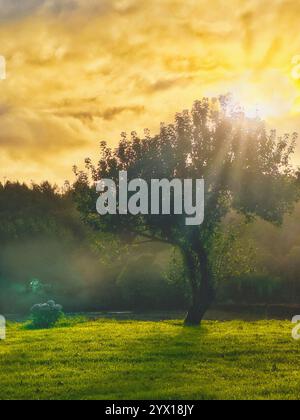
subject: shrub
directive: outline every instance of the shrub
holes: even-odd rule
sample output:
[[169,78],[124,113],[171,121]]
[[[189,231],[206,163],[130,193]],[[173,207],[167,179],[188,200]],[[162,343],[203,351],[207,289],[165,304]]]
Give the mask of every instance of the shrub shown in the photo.
[[225,302],[229,302],[249,304],[277,302],[276,301],[277,296],[281,296],[282,285],[279,279],[266,275],[252,274],[254,275],[246,275],[233,278],[221,285],[218,295],[220,301]]
[[31,309],[32,326],[36,328],[49,328],[53,327],[58,320],[63,316],[63,310],[62,306],[57,304],[53,301],[48,301],[47,303],[34,305]]

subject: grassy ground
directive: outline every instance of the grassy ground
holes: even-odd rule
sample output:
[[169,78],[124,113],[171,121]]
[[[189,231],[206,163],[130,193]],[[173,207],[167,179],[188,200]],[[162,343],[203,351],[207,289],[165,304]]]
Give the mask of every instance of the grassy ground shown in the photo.
[[98,320],[66,323],[55,329],[43,331],[35,331],[25,330],[21,324],[10,325],[7,332],[7,340],[0,342],[0,399],[269,399],[300,399],[300,343],[291,338],[292,325],[288,322],[278,321],[244,322],[205,322],[201,328],[184,328],[180,321],[153,322]]

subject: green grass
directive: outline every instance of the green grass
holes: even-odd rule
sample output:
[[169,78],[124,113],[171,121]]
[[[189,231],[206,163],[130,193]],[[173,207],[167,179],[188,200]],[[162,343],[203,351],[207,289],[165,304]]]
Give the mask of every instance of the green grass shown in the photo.
[[221,399],[300,399],[300,343],[291,338],[292,323],[278,321],[248,322],[205,322],[201,328],[183,328],[181,321],[153,322],[125,321],[121,322],[109,320],[88,321],[79,320],[75,322],[62,323],[57,329],[38,331],[24,329],[24,325],[13,324],[8,327],[7,340],[0,342],[0,399]]

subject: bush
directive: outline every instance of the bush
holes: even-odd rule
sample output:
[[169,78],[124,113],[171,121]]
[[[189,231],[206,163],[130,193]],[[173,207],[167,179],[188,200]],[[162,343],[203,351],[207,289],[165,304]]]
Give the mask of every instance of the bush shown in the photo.
[[276,302],[277,298],[281,296],[282,285],[279,279],[266,275],[253,274],[251,275],[246,275],[233,278],[228,281],[223,283],[220,287],[218,295],[218,300],[222,302],[228,302],[248,304],[268,303],[272,303]]
[[48,301],[47,303],[34,305],[31,309],[32,326],[36,328],[49,328],[53,327],[58,320],[63,316],[63,310],[62,306],[57,304],[53,301]]

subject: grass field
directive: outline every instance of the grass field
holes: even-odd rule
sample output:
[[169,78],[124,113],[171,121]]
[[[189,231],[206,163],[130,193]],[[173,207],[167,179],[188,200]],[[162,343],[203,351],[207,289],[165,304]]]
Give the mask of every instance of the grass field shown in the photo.
[[7,340],[0,342],[0,399],[198,399],[300,399],[300,343],[291,338],[292,323],[281,321],[240,322],[205,322],[201,328],[184,328],[181,321],[151,322],[102,320],[92,321],[75,320],[63,323],[55,329],[34,331],[26,330],[22,324],[10,324],[7,333]]

